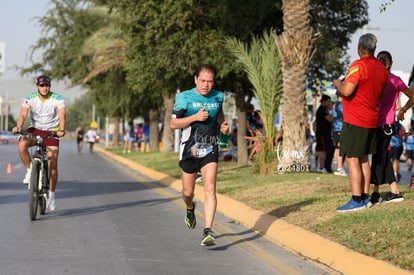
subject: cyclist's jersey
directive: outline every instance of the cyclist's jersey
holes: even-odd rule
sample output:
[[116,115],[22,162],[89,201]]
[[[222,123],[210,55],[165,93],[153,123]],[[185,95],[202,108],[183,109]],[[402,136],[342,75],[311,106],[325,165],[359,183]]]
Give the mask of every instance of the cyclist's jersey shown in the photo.
[[31,127],[46,131],[55,131],[59,130],[59,125],[58,110],[65,107],[64,100],[62,96],[54,92],[50,91],[49,96],[46,100],[41,100],[38,95],[37,90],[26,97],[22,105],[24,107],[29,108],[30,115],[31,119]]
[[182,92],[177,95],[172,117],[175,118],[181,118],[190,116],[196,114],[204,106],[207,108],[204,110],[208,112],[208,119],[202,122],[200,121],[195,122],[188,126],[183,128],[180,146],[180,160],[202,158],[210,154],[217,154],[218,150],[218,123],[217,121],[219,112],[222,110],[223,100],[223,93],[217,90],[212,89],[208,95],[204,96],[198,93],[194,87],[193,89]]

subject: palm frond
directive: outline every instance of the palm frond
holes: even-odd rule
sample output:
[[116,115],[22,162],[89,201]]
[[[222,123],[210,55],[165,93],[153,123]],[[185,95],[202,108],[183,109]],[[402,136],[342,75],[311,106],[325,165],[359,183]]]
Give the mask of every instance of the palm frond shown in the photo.
[[253,87],[254,95],[258,98],[267,137],[272,141],[276,132],[274,125],[274,121],[279,107],[282,94],[282,77],[281,62],[276,43],[270,31],[265,31],[261,37],[253,37],[249,48],[246,44],[235,38],[230,37],[226,38],[226,45],[229,50],[236,58],[238,62],[242,64]]

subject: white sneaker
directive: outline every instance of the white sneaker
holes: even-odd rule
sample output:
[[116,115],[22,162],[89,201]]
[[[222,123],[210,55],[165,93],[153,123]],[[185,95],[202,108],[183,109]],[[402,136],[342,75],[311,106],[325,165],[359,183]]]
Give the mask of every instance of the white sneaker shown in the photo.
[[56,203],[55,196],[55,192],[49,192],[48,207],[50,211],[55,211],[56,209]]
[[29,167],[29,170],[28,168],[24,179],[23,180],[23,184],[28,185],[30,181],[31,175],[31,170]]
[[335,171],[334,174],[334,175],[341,176],[348,176],[347,172],[343,169],[339,169]]

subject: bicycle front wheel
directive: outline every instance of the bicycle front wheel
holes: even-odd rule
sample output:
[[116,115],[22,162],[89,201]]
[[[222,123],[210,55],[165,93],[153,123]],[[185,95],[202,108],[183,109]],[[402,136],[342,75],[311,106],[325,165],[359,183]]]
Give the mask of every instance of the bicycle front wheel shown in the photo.
[[39,211],[40,215],[44,215],[46,212],[47,202],[49,186],[48,169],[48,165],[47,160],[44,160],[43,163],[43,167],[42,186],[42,190],[39,190],[40,195],[41,194],[39,198]]
[[32,162],[31,173],[31,177],[29,185],[29,215],[31,220],[35,220],[37,215],[38,203],[39,196],[38,195],[39,190],[38,190],[40,174],[40,163],[38,160],[34,159]]

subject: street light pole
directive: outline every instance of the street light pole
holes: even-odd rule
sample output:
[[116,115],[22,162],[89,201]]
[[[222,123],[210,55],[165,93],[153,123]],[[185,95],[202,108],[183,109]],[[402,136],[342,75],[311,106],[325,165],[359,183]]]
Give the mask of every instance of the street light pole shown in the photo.
[[4,118],[3,113],[3,96],[0,96],[0,130],[3,130],[4,127],[2,126],[4,125],[3,122]]
[[5,102],[6,104],[5,119],[5,130],[7,131],[9,130],[8,126],[9,114],[9,102],[8,91],[6,91],[6,98]]

